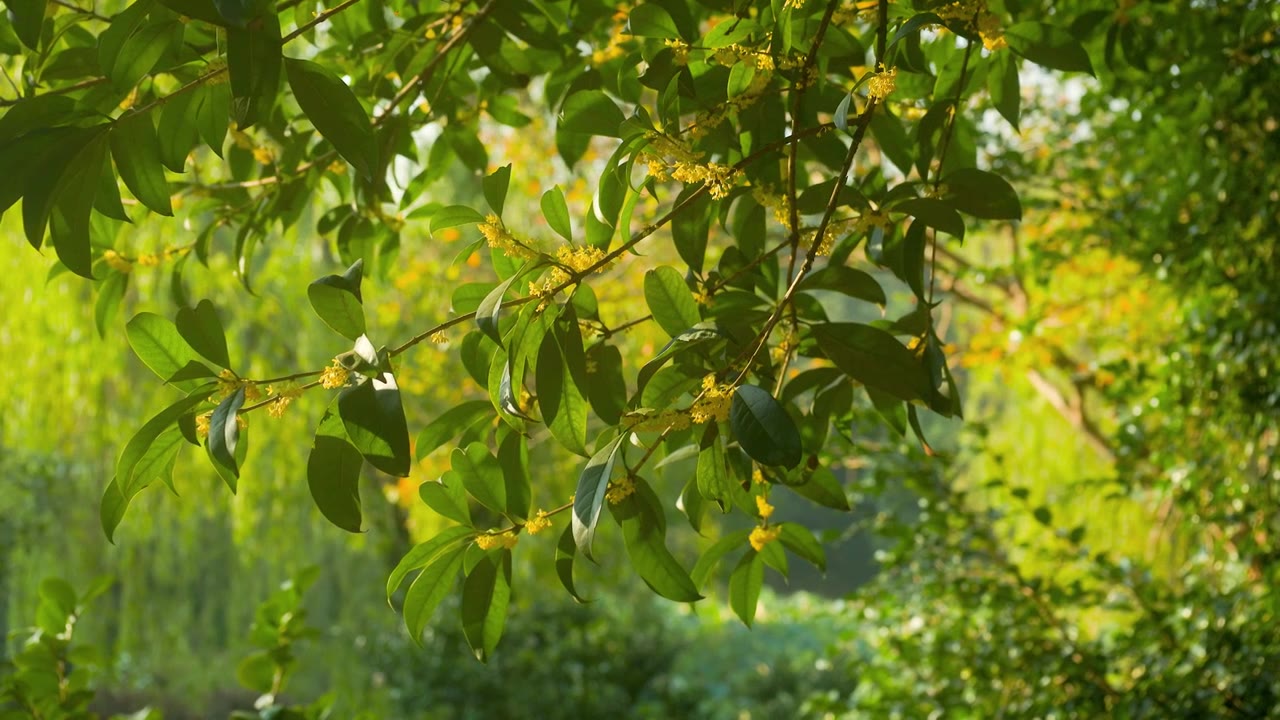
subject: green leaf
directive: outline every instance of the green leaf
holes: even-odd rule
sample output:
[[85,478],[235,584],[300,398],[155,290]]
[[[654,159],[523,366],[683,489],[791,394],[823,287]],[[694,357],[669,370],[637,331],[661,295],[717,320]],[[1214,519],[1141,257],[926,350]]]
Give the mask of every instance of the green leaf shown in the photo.
[[601,90],[581,90],[569,96],[562,107],[557,130],[593,135],[621,138],[620,129],[626,118],[614,102]]
[[502,215],[511,177],[511,163],[499,168],[483,179],[482,184],[483,193],[487,202],[497,215]]
[[388,578],[386,585],[386,594],[388,603],[410,572],[426,566],[457,542],[474,534],[474,530],[469,527],[450,527],[441,531],[428,540],[416,545],[401,559]]
[[869,387],[873,387],[905,401],[928,399],[931,390],[928,376],[917,357],[887,332],[871,326],[857,323],[830,323],[814,326],[811,331],[824,355],[849,377]]
[[444,473],[438,481],[423,482],[419,487],[420,498],[433,510],[445,517],[468,526],[472,523],[468,502],[461,475],[450,469]]
[[468,401],[450,409],[437,417],[422,429],[418,435],[415,444],[416,459],[421,460],[450,439],[459,435],[469,428],[482,420],[491,418],[493,413],[491,404],[484,401]]
[[582,604],[589,602],[580,596],[576,590],[573,575],[573,564],[577,548],[573,532],[573,525],[565,527],[558,541],[555,556],[555,564],[557,575],[562,585],[575,601]]
[[329,275],[316,280],[308,286],[308,296],[315,313],[334,331],[351,340],[355,340],[366,333],[367,328],[362,305],[361,285],[363,266],[363,259],[358,259],[342,276]]
[[204,401],[211,395],[215,386],[209,384],[199,390],[172,404],[151,419],[129,440],[117,461],[115,482],[126,502],[145,484],[142,477],[136,474],[137,469],[149,452],[152,446],[163,433],[178,422],[179,418]]
[[728,533],[702,553],[691,573],[691,578],[695,583],[697,587],[705,587],[707,582],[715,568],[723,558],[731,551],[746,546],[751,530],[743,529]]
[[764,563],[761,554],[749,549],[742,557],[730,576],[729,593],[731,607],[746,626],[750,627],[755,619],[759,595],[763,585]]
[[114,319],[128,286],[129,273],[111,272],[106,277],[98,289],[98,293],[95,305],[95,325],[101,338],[105,338],[107,326]]
[[823,506],[846,512],[851,509],[843,488],[834,475],[829,469],[820,467],[810,474],[807,480],[801,484],[788,486],[798,494]]
[[725,510],[731,497],[731,490],[727,462],[723,445],[719,438],[718,425],[709,424],[701,442],[695,472],[696,487],[701,497],[717,502]]
[[506,512],[508,516],[522,521],[528,518],[531,504],[531,479],[529,469],[529,455],[527,439],[522,433],[510,432],[500,442],[497,456],[506,490]]
[[223,400],[214,410],[210,419],[209,433],[206,445],[209,454],[215,463],[228,470],[235,478],[239,478],[239,470],[236,458],[236,450],[240,435],[240,430],[237,415],[245,399],[245,388],[241,386]]
[[659,4],[652,2],[648,2],[633,8],[628,16],[628,32],[632,35],[640,37],[649,37],[669,39],[678,39],[680,35],[679,31],[670,14]]
[[237,664],[236,671],[237,680],[246,688],[256,693],[267,693],[271,690],[277,671],[277,662],[267,650],[253,652],[244,658]]
[[[281,67],[283,62],[281,28],[276,12],[269,12],[240,27],[234,25],[226,29],[226,54],[233,108],[240,129],[244,129],[268,118],[277,101],[280,89]],[[307,91],[330,93],[329,104],[340,107],[326,109],[326,121],[346,109],[346,101],[331,84],[318,87],[315,81],[300,93],[290,72],[290,82],[294,89],[295,98],[313,124],[345,156],[338,142],[334,141],[312,114],[313,95],[307,95]],[[341,87],[346,88],[334,75],[329,77]],[[363,118],[363,111],[355,102],[359,115]]]
[[572,512],[572,527],[574,540],[577,546],[587,558],[592,559],[591,548],[616,458],[625,436],[625,434],[609,442],[592,456],[588,461],[579,477]]
[[1017,60],[1012,53],[995,53],[990,60],[991,70],[987,78],[987,88],[993,106],[1010,124],[1016,132],[1019,128],[1021,94]]
[[543,421],[556,439],[569,450],[581,455],[586,455],[587,402],[580,388],[582,379],[585,375],[585,361],[581,348],[580,331],[576,324],[565,332],[549,332],[543,339],[538,355],[536,370],[537,398]]
[[122,180],[136,198],[149,208],[162,215],[172,216],[168,183],[165,178],[161,160],[160,144],[149,113],[132,113],[117,121],[110,134],[111,151]]
[[610,506],[610,510],[621,526],[625,545],[633,567],[650,588],[663,597],[680,602],[693,602],[702,598],[688,573],[668,550],[665,544],[665,519],[661,501],[643,479],[635,478],[635,492],[620,502]]
[[144,312],[137,315],[126,324],[126,333],[131,347],[140,360],[162,379],[168,382],[177,373],[189,364],[197,361],[198,355],[181,334],[173,322],[152,313]]
[[47,7],[51,4],[44,0],[5,0],[5,4],[13,16],[12,26],[15,33],[25,46],[33,50],[38,49]]
[[1067,30],[1039,22],[1022,22],[1007,28],[1004,35],[1010,49],[1019,55],[1042,66],[1059,70],[1084,72],[1093,75],[1093,70],[1087,51]]
[[963,220],[953,207],[944,201],[933,198],[913,198],[897,204],[892,210],[909,214],[928,226],[963,240],[965,232],[965,228]]
[[378,167],[378,148],[372,125],[368,116],[353,92],[338,76],[323,66],[310,61],[286,58],[285,67],[291,89],[301,108],[322,136],[331,143],[341,156],[349,162],[366,178],[372,178],[374,170]]
[[511,591],[511,552],[504,549],[493,553],[485,553],[471,570],[464,581],[461,604],[461,617],[464,636],[478,659],[484,663],[491,656],[503,632]]
[[468,493],[484,506],[500,514],[507,513],[507,494],[502,469],[497,460],[483,443],[473,442],[464,449],[460,448],[454,450],[451,456],[452,470],[457,473]]
[[979,218],[1001,220],[1021,220],[1022,210],[1016,190],[1003,178],[996,174],[972,168],[963,168],[951,172],[942,181],[946,189],[945,200],[960,211]]
[[520,277],[521,273],[517,272],[493,289],[484,299],[477,308],[475,318],[478,328],[497,343],[501,347],[503,343],[499,327],[499,322],[504,296],[514,282]]
[[465,548],[457,548],[441,554],[433,561],[415,578],[406,595],[404,607],[404,616],[407,629],[415,644],[421,645],[421,635],[435,610],[447,594],[462,565]]
[[317,429],[307,465],[308,485],[313,499],[323,515],[337,527],[355,533],[360,533],[362,522],[362,509],[359,491],[359,482],[363,461],[361,453],[348,441],[341,419],[332,406],[324,415]]
[[841,265],[828,265],[804,277],[797,287],[797,291],[827,290],[837,292],[884,307],[888,303],[883,289],[871,275],[863,271]]
[[598,343],[586,350],[586,371],[585,384],[587,396],[596,415],[607,425],[617,425],[626,408],[627,392],[624,376],[621,352],[616,346],[605,343]]
[[679,336],[701,321],[697,306],[692,294],[680,273],[670,266],[661,266],[645,273],[644,286],[645,299],[654,318],[667,334],[673,338]]
[[384,373],[382,378],[369,378],[342,392],[339,397],[339,411],[349,439],[369,463],[384,473],[400,477],[408,477],[411,463],[407,425],[399,391],[394,378],[390,373]]
[[93,279],[90,233],[90,216],[107,157],[107,138],[104,132],[95,131],[93,137],[81,151],[72,159],[54,191],[55,195],[49,218],[50,238],[60,261],[71,271],[88,279]]
[[469,206],[459,205],[452,205],[441,208],[431,215],[430,231],[433,235],[438,232],[445,229],[470,224],[485,222],[485,216]]
[[784,408],[764,389],[751,385],[743,385],[736,388],[730,412],[730,426],[742,449],[754,460],[762,465],[794,467],[800,463],[802,451],[801,438],[794,422]]
[[638,374],[637,381],[637,389],[634,397],[641,397],[647,383],[660,368],[675,355],[701,345],[707,342],[725,337],[717,328],[700,327],[688,330],[671,339],[657,354],[642,367]]
[[62,131],[55,129],[47,132],[34,132],[6,145],[2,154],[6,161],[11,157],[19,158],[14,176],[16,183],[8,177],[0,178],[0,182],[13,183],[12,188],[6,188],[4,202],[11,204],[19,198],[23,199],[22,210],[23,230],[30,245],[38,251],[42,246],[49,219],[61,189],[65,185],[64,178],[70,178],[69,169],[73,162],[94,139],[96,131],[79,129]]
[[198,91],[202,96],[196,115],[196,122],[200,137],[220,158],[223,154],[223,147],[230,120],[231,91],[229,83],[207,84]]
[[169,170],[179,173],[185,172],[186,159],[194,147],[199,136],[197,118],[203,99],[198,92],[190,92],[175,96],[166,103],[161,113],[156,132],[160,159]]
[[224,330],[215,309],[209,300],[203,299],[193,308],[184,307],[179,309],[175,319],[176,330],[191,348],[208,360],[223,368],[231,368]]
[[826,557],[822,545],[814,538],[813,534],[807,527],[794,523],[782,523],[778,525],[780,531],[779,539],[786,548],[813,565],[820,571],[825,572],[826,568]]
[[563,192],[558,185],[542,194],[540,205],[543,214],[550,228],[567,241],[572,242],[572,229],[569,211]]

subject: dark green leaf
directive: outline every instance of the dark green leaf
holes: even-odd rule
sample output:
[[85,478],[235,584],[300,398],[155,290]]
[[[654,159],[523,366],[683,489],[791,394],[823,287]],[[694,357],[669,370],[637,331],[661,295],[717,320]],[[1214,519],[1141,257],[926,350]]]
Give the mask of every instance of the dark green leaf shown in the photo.
[[589,602],[580,596],[576,590],[573,575],[573,564],[577,548],[574,537],[572,525],[565,527],[558,541],[555,556],[555,563],[557,575],[562,585],[575,601],[579,603],[585,603]]
[[323,66],[310,61],[286,58],[285,67],[290,86],[296,99],[308,118],[325,139],[366,178],[372,178],[374,170],[378,167],[378,147],[369,117],[352,91],[338,76]]
[[898,204],[891,209],[906,213],[916,218],[928,226],[963,240],[965,232],[964,221],[952,206],[941,200],[933,198],[914,198]]
[[604,343],[599,343],[589,348],[586,353],[586,394],[596,415],[607,425],[616,425],[626,407],[627,391],[624,377],[621,352],[616,346]]
[[149,208],[162,215],[172,215],[168,184],[165,179],[161,159],[160,145],[149,113],[133,113],[116,122],[110,134],[111,151],[122,180],[136,198]]
[[946,190],[945,199],[961,212],[985,219],[1021,220],[1022,209],[1015,189],[1003,178],[993,173],[971,168],[963,168],[950,173],[943,180]]
[[764,389],[750,385],[743,385],[736,388],[730,412],[730,426],[742,449],[754,460],[762,465],[794,467],[801,461],[801,439],[794,422],[784,408]]
[[885,307],[887,300],[884,291],[877,281],[868,273],[842,265],[829,265],[805,277],[797,287],[797,291],[825,290],[834,291]]
[[341,276],[329,275],[312,282],[308,287],[308,296],[312,306],[319,317],[332,329],[350,340],[355,340],[366,333],[367,329],[362,305],[361,284],[363,269],[363,260],[359,259]]
[[855,380],[906,401],[923,400],[929,397],[930,387],[928,376],[917,357],[888,333],[872,326],[855,323],[829,323],[813,327],[811,331],[823,353],[843,372]]
[[793,523],[783,523],[778,526],[781,532],[779,539],[784,546],[800,557],[809,562],[822,572],[826,571],[826,557],[822,546],[814,537],[812,532],[805,526]]
[[460,448],[454,450],[451,456],[452,470],[457,473],[468,493],[484,506],[500,514],[507,513],[507,494],[502,469],[497,460],[482,443],[473,442],[464,449]]
[[996,53],[991,59],[991,70],[987,79],[987,88],[992,104],[1001,115],[1008,121],[1015,131],[1019,130],[1021,94],[1017,60],[1012,53]]
[[628,30],[631,35],[642,37],[649,37],[669,39],[678,39],[680,35],[679,31],[670,14],[659,4],[652,2],[647,2],[632,9],[628,17]]
[[619,502],[610,506],[611,512],[621,525],[625,544],[633,567],[650,588],[663,597],[680,602],[693,602],[702,598],[686,571],[665,546],[665,520],[662,503],[643,479],[634,478],[635,492]]
[[505,438],[500,442],[497,456],[506,490],[506,512],[509,517],[522,521],[529,517],[532,491],[529,467],[529,454],[527,440],[523,434],[516,432],[508,432]]
[[408,432],[399,390],[394,379],[388,372],[381,378],[369,378],[355,386],[344,390],[339,397],[339,411],[349,439],[371,465],[387,474],[400,477],[408,476],[411,463]]
[[245,388],[241,386],[223,400],[212,413],[206,447],[213,461],[229,471],[235,478],[239,478],[239,469],[236,459],[236,449],[241,434],[237,419],[238,413],[245,400]]
[[491,656],[503,632],[511,591],[511,552],[504,549],[496,552],[485,553],[471,570],[464,581],[461,602],[461,615],[464,635],[477,658],[484,663]]
[[1067,30],[1039,22],[1022,22],[1007,28],[1004,35],[1010,49],[1019,55],[1040,65],[1058,70],[1083,72],[1093,74],[1092,66],[1088,54],[1085,49]]
[[581,349],[580,331],[576,324],[565,333],[551,332],[544,337],[538,355],[536,371],[537,397],[543,420],[554,437],[568,449],[581,455],[586,455],[587,402],[580,388],[580,382],[585,374],[585,362]]
[[817,468],[802,484],[788,486],[795,492],[825,507],[847,512],[850,508],[843,488],[830,470],[826,468]]
[[361,532],[362,512],[359,491],[359,482],[363,461],[361,454],[347,439],[342,423],[336,412],[336,408],[331,407],[324,415],[317,429],[307,465],[307,478],[312,497],[324,516],[336,526],[353,533]]

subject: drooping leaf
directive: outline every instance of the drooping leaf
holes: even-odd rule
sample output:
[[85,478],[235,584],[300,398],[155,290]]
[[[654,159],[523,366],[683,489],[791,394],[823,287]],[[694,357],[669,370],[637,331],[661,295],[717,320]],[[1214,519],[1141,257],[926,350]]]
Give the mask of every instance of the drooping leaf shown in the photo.
[[809,562],[820,571],[825,572],[826,568],[826,556],[822,546],[814,537],[812,532],[806,526],[795,523],[782,523],[778,526],[780,530],[779,539],[784,546],[800,557]]
[[117,121],[114,125],[110,134],[111,152],[121,178],[135,197],[150,209],[162,215],[173,215],[168,184],[164,176],[160,146],[150,113],[133,113]]
[[917,357],[887,332],[871,326],[857,323],[829,323],[812,327],[812,332],[824,354],[843,372],[858,382],[885,392],[905,401],[924,400],[929,396],[930,388],[927,374]]
[[605,445],[589,459],[578,480],[572,512],[572,526],[574,541],[579,549],[587,558],[592,559],[591,548],[615,462],[625,436],[619,436]]
[[762,555],[750,549],[742,557],[730,576],[729,592],[730,606],[746,626],[750,627],[755,619],[759,595],[763,585],[764,563]]
[[583,604],[590,602],[580,596],[576,589],[573,577],[573,564],[577,549],[573,531],[573,525],[565,527],[558,541],[555,556],[555,565],[558,578],[565,589],[576,602]]
[[537,360],[536,377],[539,405],[545,423],[556,439],[568,449],[581,455],[586,455],[587,402],[580,388],[580,382],[585,373],[585,361],[581,351],[580,334],[575,345],[570,336],[580,332],[576,325],[565,333],[549,332],[543,339]]
[[677,39],[681,36],[673,18],[660,4],[653,2],[646,2],[633,8],[628,16],[628,30],[631,35],[642,37],[648,37],[668,39]]
[[441,531],[425,541],[414,546],[398,563],[389,576],[386,585],[386,594],[388,603],[409,573],[425,566],[463,538],[471,536],[474,532],[470,527],[450,527]]
[[492,655],[503,632],[511,593],[511,554],[509,550],[503,549],[484,554],[469,572],[463,584],[461,604],[461,616],[464,636],[478,659],[484,663]]
[[405,598],[404,615],[406,626],[415,644],[421,645],[421,635],[436,608],[447,594],[461,568],[465,552],[464,546],[445,550],[429,563],[413,582]]
[[502,514],[507,512],[507,498],[506,487],[501,466],[483,443],[473,442],[464,449],[456,448],[451,455],[451,468],[460,478],[464,487],[470,495],[483,505],[493,511]]
[[828,265],[804,277],[797,288],[798,291],[824,290],[837,292],[884,307],[888,303],[883,289],[869,273],[842,265]]
[[618,503],[610,505],[610,510],[621,526],[626,548],[633,567],[650,588],[663,597],[680,602],[694,602],[702,597],[687,572],[669,551],[665,543],[665,519],[661,502],[643,479],[634,478],[635,492]]
[[799,432],[785,408],[764,389],[751,385],[742,385],[735,389],[730,412],[730,426],[742,449],[754,460],[763,465],[793,467],[800,463],[802,450]]
[[245,388],[242,386],[222,400],[212,413],[209,425],[209,433],[206,445],[208,452],[214,463],[229,471],[235,478],[239,478],[239,469],[236,457],[237,446],[240,436],[240,427],[237,419],[239,411],[245,400]]
[[484,178],[482,184],[483,193],[489,205],[498,216],[502,215],[511,177],[511,163],[499,168]]
[[954,207],[941,200],[933,198],[913,198],[900,203],[893,207],[893,210],[907,213],[926,225],[939,231],[947,233],[963,241],[966,226]]
[[359,491],[359,480],[363,462],[361,454],[348,440],[336,408],[331,407],[322,418],[315,435],[307,466],[308,485],[313,499],[323,515],[336,526],[353,533],[361,532],[362,508]]
[[387,474],[400,477],[408,476],[411,463],[408,430],[399,390],[394,378],[388,372],[380,377],[373,377],[343,391],[339,398],[339,412],[350,441],[371,465]]
[[320,64],[305,60],[286,58],[284,63],[290,87],[299,105],[320,134],[331,143],[341,156],[349,162],[366,178],[372,178],[374,170],[378,167],[378,147],[369,117],[351,89],[333,72]]
[[315,312],[329,327],[350,340],[355,340],[366,333],[366,324],[362,305],[361,282],[363,271],[363,259],[359,259],[342,275],[329,275],[316,280],[308,286],[308,297]]

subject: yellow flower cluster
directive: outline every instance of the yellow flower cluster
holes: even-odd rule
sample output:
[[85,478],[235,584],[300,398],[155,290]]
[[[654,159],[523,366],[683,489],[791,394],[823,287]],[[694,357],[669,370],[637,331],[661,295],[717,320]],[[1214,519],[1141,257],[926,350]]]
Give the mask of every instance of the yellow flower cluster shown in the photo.
[[749,537],[749,541],[753,549],[757,552],[761,552],[765,546],[778,539],[781,531],[779,527],[757,527],[753,529]]
[[113,249],[109,249],[103,252],[103,259],[109,267],[118,272],[124,273],[128,273],[132,270],[133,266],[131,262],[123,257]]
[[940,18],[974,25],[980,34],[985,48],[989,51],[994,52],[1007,47],[1002,24],[999,17],[989,11],[985,0],[960,0],[934,10]]
[[784,8],[787,9],[797,10],[802,9],[805,3],[805,0],[785,0],[784,4]]
[[207,437],[209,432],[212,412],[209,412],[196,416],[195,420],[196,424],[196,431],[197,437],[202,439]]
[[668,409],[651,415],[633,415],[629,418],[632,422],[628,429],[640,432],[659,432],[667,430],[678,431],[686,429],[692,424],[686,411]]
[[971,21],[981,12],[985,10],[985,0],[960,0],[935,9],[934,12],[943,20]]
[[1004,34],[1003,25],[997,16],[989,12],[984,12],[979,18],[977,26],[985,48],[991,53],[1008,47]]
[[322,371],[320,381],[322,387],[326,389],[333,389],[346,386],[349,376],[349,371],[339,363],[336,357],[330,365]]
[[686,162],[678,162],[671,174],[674,179],[686,183],[705,183],[712,198],[721,199],[726,198],[734,185],[740,172],[731,166],[714,163],[701,164]]
[[449,339],[443,331],[436,331],[429,338],[432,343],[438,345],[442,345],[448,343]]
[[896,88],[896,77],[897,71],[896,67],[886,71],[882,64],[877,72],[871,79],[868,84],[868,91],[871,98],[877,101],[884,101]]
[[481,534],[476,537],[475,542],[482,550],[489,550],[500,547],[508,549],[512,549],[517,545],[519,538],[514,532],[508,531],[500,533],[491,533]]
[[282,417],[286,409],[291,402],[302,394],[302,389],[291,383],[282,388],[277,388],[269,385],[266,389],[268,396],[273,400],[268,407],[268,414],[273,418],[278,418]]
[[775,510],[774,506],[770,504],[765,496],[760,495],[755,498],[759,517],[762,519],[767,520],[771,517]]
[[681,40],[677,39],[669,39],[665,41],[665,45],[672,48],[673,52],[672,62],[676,65],[682,66],[688,64],[690,46]]
[[479,224],[479,229],[490,247],[498,250],[508,257],[514,259],[528,259],[533,257],[537,254],[515,238],[503,225],[499,217],[495,214],[490,214],[484,223]]
[[251,403],[260,399],[263,395],[254,382],[237,377],[230,369],[224,369],[219,373],[217,381],[218,385],[216,393],[219,398],[226,398],[243,386],[245,392],[245,400]]
[[585,246],[575,247],[566,245],[558,248],[556,252],[557,266],[553,266],[550,273],[541,286],[531,281],[529,285],[529,293],[536,297],[544,297],[550,295],[554,289],[574,279],[571,273],[582,274],[594,267],[593,273],[605,272],[616,263],[616,258],[612,261],[603,264],[607,254],[601,249],[594,246]]
[[865,232],[874,227],[879,227],[887,232],[893,228],[893,221],[886,212],[879,210],[864,213],[859,217],[855,225],[855,230],[859,232]]
[[552,521],[546,512],[542,510],[538,510],[535,516],[527,521],[524,527],[525,531],[532,535],[536,534],[551,527]]
[[753,469],[752,475],[752,479],[753,483],[763,485],[766,481],[761,470],[758,467]]
[[[780,363],[785,360],[796,346],[796,339],[793,334],[789,333],[771,350],[771,356],[775,362]],[[821,247],[818,252],[821,254]]]
[[711,421],[722,422],[727,420],[732,402],[734,387],[728,384],[717,384],[714,374],[710,374],[703,378],[703,394],[693,405],[690,409],[690,417],[692,422],[696,424],[703,424]]
[[611,482],[606,493],[606,500],[611,504],[617,504],[636,492],[636,488],[634,480],[629,474],[616,481]]

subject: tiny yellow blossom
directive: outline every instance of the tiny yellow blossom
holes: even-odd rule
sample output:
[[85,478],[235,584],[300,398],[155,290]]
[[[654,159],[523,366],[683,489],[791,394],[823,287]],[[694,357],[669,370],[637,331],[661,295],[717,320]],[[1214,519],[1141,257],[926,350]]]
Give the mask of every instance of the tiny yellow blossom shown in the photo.
[[153,267],[159,265],[160,259],[156,254],[145,254],[138,257],[136,261],[138,265],[146,267]]
[[440,345],[447,344],[449,341],[447,335],[442,331],[435,331],[430,337],[430,341],[435,344]]
[[705,183],[712,198],[721,199],[726,198],[740,173],[732,167],[715,163],[702,164],[681,161],[677,163],[671,174],[674,179],[689,184],[700,182]]
[[753,549],[757,552],[762,551],[765,546],[774,541],[780,536],[780,528],[775,526],[773,527],[758,527],[752,530],[749,541]]
[[499,533],[488,533],[478,535],[475,540],[477,546],[484,550],[488,550],[500,547],[508,549],[512,549],[517,545],[519,538],[511,531]]
[[113,249],[109,249],[103,252],[103,259],[110,268],[122,273],[128,273],[133,269],[133,264],[118,253]]
[[514,259],[528,259],[534,257],[535,253],[515,238],[503,225],[499,217],[495,214],[490,214],[484,223],[479,224],[479,229],[490,247],[498,250],[508,257]]
[[896,88],[896,77],[897,71],[896,67],[889,69],[887,72],[882,64],[879,70],[872,79],[868,82],[868,91],[871,98],[877,101],[884,101]]
[[708,293],[701,291],[693,292],[693,297],[696,303],[700,305],[707,306],[711,304],[712,298]]
[[322,387],[326,389],[335,389],[346,385],[348,380],[349,374],[348,370],[344,367],[335,359],[330,366],[326,367],[322,372],[320,380]]
[[756,484],[765,484],[765,479],[761,470],[758,467],[753,469],[752,477],[752,481]]
[[259,400],[263,397],[261,390],[258,388],[257,384],[249,381],[242,381],[241,384],[244,388],[245,392],[245,400],[248,402],[255,402]]
[[785,0],[784,8],[794,10],[802,9],[805,3],[805,0]]
[[755,497],[759,517],[765,520],[768,520],[774,512],[775,508],[770,504],[765,496],[761,495]]
[[681,40],[677,39],[669,39],[665,41],[666,46],[671,47],[673,51],[672,56],[673,63],[676,65],[687,65],[689,57],[690,46]]
[[609,488],[606,493],[606,500],[611,504],[617,504],[636,492],[635,480],[629,475],[610,483]]
[[545,511],[539,510],[534,517],[527,522],[524,527],[525,531],[532,535],[536,534],[551,527],[552,521]]
[[197,437],[202,439],[207,437],[209,433],[212,412],[208,412],[203,414],[196,416],[195,420]]

